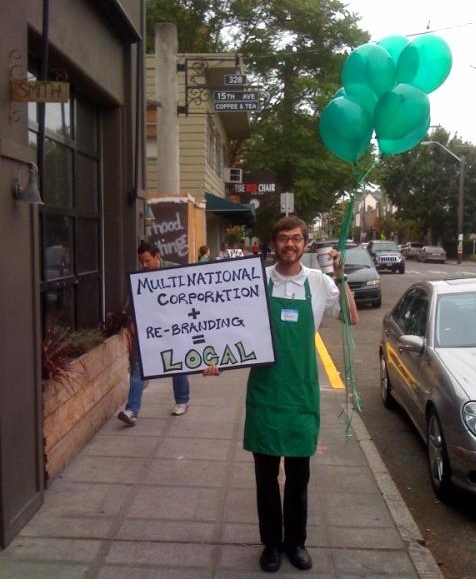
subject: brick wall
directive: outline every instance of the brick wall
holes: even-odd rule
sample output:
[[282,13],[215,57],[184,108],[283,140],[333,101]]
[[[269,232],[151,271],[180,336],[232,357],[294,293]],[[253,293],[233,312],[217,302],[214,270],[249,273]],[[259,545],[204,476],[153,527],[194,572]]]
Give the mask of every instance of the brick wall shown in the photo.
[[43,428],[46,478],[51,481],[115,412],[127,396],[129,387],[129,355],[126,335],[122,333],[109,338],[103,343],[74,361],[67,382],[62,383],[54,382],[48,384],[43,395],[43,415],[44,421]]

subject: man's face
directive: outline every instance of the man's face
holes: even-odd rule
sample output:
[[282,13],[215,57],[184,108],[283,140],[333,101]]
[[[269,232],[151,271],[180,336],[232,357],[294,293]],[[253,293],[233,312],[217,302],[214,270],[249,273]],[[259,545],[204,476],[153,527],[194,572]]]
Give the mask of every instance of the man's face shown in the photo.
[[274,241],[275,245],[276,256],[279,262],[289,265],[299,261],[307,245],[303,235],[301,229],[299,227],[288,230],[284,230],[278,233]]
[[160,256],[158,253],[154,256],[149,252],[148,251],[139,254],[139,262],[142,269],[150,270],[154,269],[158,269],[160,266]]

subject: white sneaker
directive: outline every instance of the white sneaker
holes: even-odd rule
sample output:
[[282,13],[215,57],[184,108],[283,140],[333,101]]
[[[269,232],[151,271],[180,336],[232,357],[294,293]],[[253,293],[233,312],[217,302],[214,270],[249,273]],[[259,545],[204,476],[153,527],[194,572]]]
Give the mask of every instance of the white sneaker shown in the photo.
[[187,403],[185,404],[176,404],[174,409],[171,414],[175,416],[179,416],[184,414],[187,412],[189,404]]
[[134,426],[136,424],[137,418],[131,410],[123,410],[118,413],[117,418],[130,426]]

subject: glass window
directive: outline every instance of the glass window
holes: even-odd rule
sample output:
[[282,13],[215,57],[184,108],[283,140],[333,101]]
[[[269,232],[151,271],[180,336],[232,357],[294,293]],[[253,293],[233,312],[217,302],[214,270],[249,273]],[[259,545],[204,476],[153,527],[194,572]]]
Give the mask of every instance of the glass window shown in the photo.
[[71,208],[73,201],[73,184],[72,180],[73,158],[73,153],[72,149],[58,142],[47,138],[45,142],[44,188],[43,195],[43,200],[48,206],[53,207]]
[[76,141],[79,149],[92,155],[97,155],[98,150],[97,107],[92,103],[84,99],[78,99],[76,105]]
[[72,137],[71,116],[71,111],[70,102],[65,103],[46,103],[45,108],[45,127],[46,131],[62,137]]
[[77,270],[78,274],[98,270],[99,264],[99,224],[97,220],[93,219],[77,219],[77,225],[76,238],[77,242],[76,246],[77,254]]
[[81,281],[77,291],[78,299],[77,309],[78,315],[78,327],[83,328],[94,328],[98,326],[98,321],[101,315],[99,278],[88,278]]
[[[41,286],[43,311],[42,324],[44,333],[49,327],[60,326],[75,329],[98,327],[102,319],[101,222],[100,204],[99,109],[95,104],[75,94],[73,89],[70,103],[50,103],[46,105],[46,117],[45,162],[43,170],[43,186],[42,197],[45,203],[39,209],[42,245],[42,282]],[[32,146],[36,146],[38,135],[33,108],[30,109],[29,141]]]
[[58,326],[66,328],[75,328],[75,289],[73,285],[62,282],[48,284],[47,290],[42,293],[43,307],[44,325],[45,331]]
[[76,205],[78,209],[90,211],[98,211],[98,164],[97,160],[88,157],[78,152],[76,159],[76,166],[75,177],[76,185],[75,189]]
[[73,253],[71,243],[73,237],[72,232],[72,219],[65,216],[59,215],[45,215],[44,224],[45,249],[43,254],[44,256],[44,270],[43,279],[46,281],[71,275],[74,269],[73,258]]

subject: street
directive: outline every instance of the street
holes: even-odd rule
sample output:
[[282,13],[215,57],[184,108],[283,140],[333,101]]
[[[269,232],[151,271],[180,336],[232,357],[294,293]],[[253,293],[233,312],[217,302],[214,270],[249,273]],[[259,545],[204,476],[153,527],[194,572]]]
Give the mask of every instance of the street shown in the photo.
[[[403,275],[387,273],[381,274],[383,302],[381,309],[363,308],[359,310],[360,318],[359,324],[353,328],[355,347],[353,354],[353,370],[358,389],[363,400],[361,417],[402,496],[414,517],[426,542],[446,579],[476,579],[476,498],[461,492],[455,492],[455,503],[449,506],[437,500],[432,489],[428,472],[426,449],[413,426],[401,410],[386,410],[380,398],[378,346],[380,339],[382,319],[385,312],[389,310],[408,286],[420,279],[436,279],[441,277],[476,274],[476,262],[468,262],[458,265],[453,262],[444,265],[419,263],[409,259],[406,264],[406,271]],[[326,319],[320,333],[338,369],[343,373],[342,331],[340,322]]]

